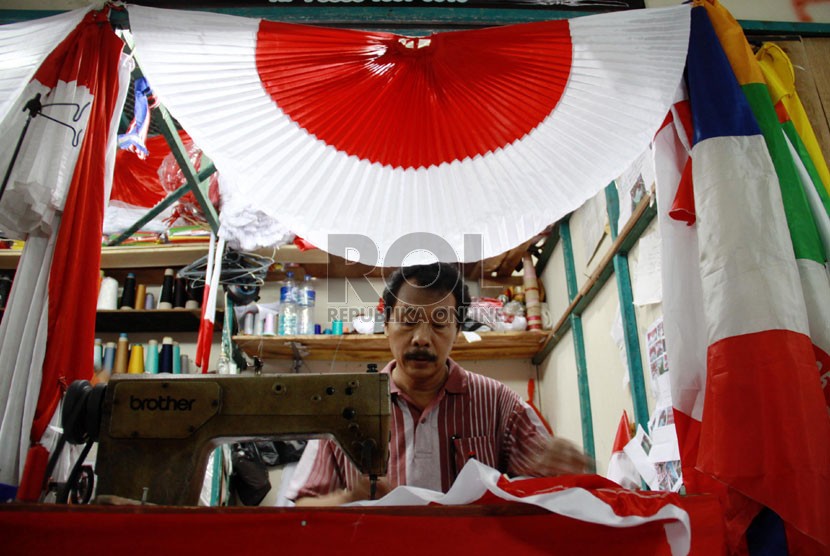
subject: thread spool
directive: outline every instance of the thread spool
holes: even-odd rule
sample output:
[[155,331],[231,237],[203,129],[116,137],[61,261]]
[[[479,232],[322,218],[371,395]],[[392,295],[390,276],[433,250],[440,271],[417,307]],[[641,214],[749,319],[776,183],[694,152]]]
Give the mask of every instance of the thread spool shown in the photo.
[[116,347],[116,342],[107,342],[104,348],[104,357],[102,370],[108,373],[112,373],[115,365]]
[[164,337],[162,342],[161,349],[159,354],[158,371],[159,374],[164,373],[173,373],[173,339],[170,337]]
[[254,316],[254,326],[253,335],[258,336],[262,335],[264,321],[263,323],[263,313],[256,313]]
[[126,373],[128,369],[129,349],[129,341],[126,333],[122,333],[119,337],[117,344],[113,374],[121,374]]
[[182,374],[190,374],[190,363],[188,355],[182,354],[180,357],[180,368]]
[[253,335],[254,331],[254,327],[255,315],[253,312],[248,312],[244,314],[243,323],[243,333],[246,335]]
[[145,369],[144,364],[144,350],[142,344],[134,344],[131,348],[128,370],[128,374],[143,374]]
[[173,345],[172,362],[173,374],[182,374],[181,365],[181,359],[180,346],[178,342],[174,342]]
[[145,298],[145,302],[144,306],[145,310],[152,310],[156,308],[155,305],[155,297],[152,292],[147,292]]
[[12,279],[8,276],[0,275],[0,309],[5,308],[9,297],[12,285]]
[[146,302],[146,284],[138,284],[136,291],[135,298],[135,303],[134,308],[137,310],[144,310]]
[[530,253],[525,253],[523,257],[523,283],[525,296],[525,300],[527,323],[527,330],[542,330],[542,325],[541,307],[540,303],[538,283],[535,270]]
[[135,307],[136,285],[135,273],[128,273],[123,286],[122,295],[119,305],[119,309],[126,310],[131,310]]
[[174,296],[173,308],[184,308],[187,299],[186,286],[185,280],[181,277],[176,276],[174,286]]
[[97,304],[97,309],[102,310],[116,310],[118,307],[118,281],[111,277],[106,277],[101,280]]
[[101,338],[96,338],[94,342],[94,372],[96,373],[101,371],[103,367],[103,344]]
[[275,314],[270,312],[265,315],[262,334],[264,336],[276,336],[275,325]]
[[165,270],[165,272],[158,305],[158,309],[173,309],[173,297],[174,275],[173,269],[169,268]]
[[159,365],[159,357],[158,344],[157,340],[149,340],[145,362],[145,372],[149,374],[157,374]]
[[334,320],[332,323],[332,334],[337,335],[342,335],[343,333],[343,321],[341,320]]

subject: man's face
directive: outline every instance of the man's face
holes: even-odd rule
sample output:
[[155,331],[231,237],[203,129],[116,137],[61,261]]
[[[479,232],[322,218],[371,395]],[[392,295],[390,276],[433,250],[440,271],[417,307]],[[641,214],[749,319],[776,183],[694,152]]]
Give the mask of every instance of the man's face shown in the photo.
[[455,296],[451,293],[442,293],[429,290],[423,287],[405,282],[400,289],[386,328],[390,348],[400,370],[413,381],[427,381],[444,374],[447,360],[457,335],[456,303]]

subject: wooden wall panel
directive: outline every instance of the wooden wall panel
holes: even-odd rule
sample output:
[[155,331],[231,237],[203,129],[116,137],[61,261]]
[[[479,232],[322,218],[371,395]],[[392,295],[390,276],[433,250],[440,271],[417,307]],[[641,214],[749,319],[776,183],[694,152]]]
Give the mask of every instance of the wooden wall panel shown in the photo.
[[803,38],[801,42],[795,41],[785,41],[777,43],[789,56],[794,66],[796,73],[796,85],[797,91],[820,144],[825,160],[830,161],[830,61],[830,38]]

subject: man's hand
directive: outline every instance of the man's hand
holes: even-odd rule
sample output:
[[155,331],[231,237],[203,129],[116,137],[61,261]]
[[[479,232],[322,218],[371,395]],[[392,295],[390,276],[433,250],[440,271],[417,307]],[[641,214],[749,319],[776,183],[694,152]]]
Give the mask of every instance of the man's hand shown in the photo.
[[[306,497],[296,500],[295,505],[301,507],[314,507],[337,506],[352,502],[361,501],[370,499],[371,487],[370,482],[368,477],[362,476],[353,490],[342,489],[319,497]],[[386,495],[391,489],[389,483],[384,477],[377,481],[377,486],[375,496],[376,500]]]
[[580,450],[575,444],[568,440],[554,437],[549,440],[544,449],[537,453],[534,459],[534,470],[538,476],[553,476],[557,475],[586,473],[593,468],[593,461]]

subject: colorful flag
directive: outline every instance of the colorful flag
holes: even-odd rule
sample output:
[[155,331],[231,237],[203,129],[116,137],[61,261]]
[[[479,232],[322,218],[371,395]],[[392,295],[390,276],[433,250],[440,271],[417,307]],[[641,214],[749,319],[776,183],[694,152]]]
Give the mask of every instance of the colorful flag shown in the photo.
[[[688,140],[679,117],[656,138],[658,151],[675,155],[657,162],[659,217],[666,218],[686,166],[687,147],[691,152],[695,225],[661,222],[666,256],[682,260],[664,272],[665,311],[664,320],[668,353],[686,351],[686,361],[670,362],[676,419],[687,488],[711,489],[723,484],[731,545],[736,547],[757,510],[764,505],[780,516],[786,525],[791,549],[830,547],[830,502],[825,494],[830,491],[830,427],[813,349],[821,323],[814,322],[814,305],[830,307],[830,291],[818,233],[761,73],[737,23],[717,2],[700,2],[693,10],[687,73],[693,135]],[[682,112],[682,102],[673,112],[676,117]],[[685,264],[686,277],[678,275]]]
[[[67,125],[42,118],[27,133],[10,179],[18,192],[2,202],[14,204],[19,216],[13,229],[29,232],[0,333],[0,375],[11,382],[10,390],[3,389],[3,420],[0,429],[0,483],[14,487],[19,481],[27,446],[40,440],[54,415],[64,387],[76,379],[92,378],[94,329],[99,273],[101,226],[113,170],[117,124],[123,104],[132,64],[121,52],[123,43],[111,30],[106,12],[88,12],[74,30],[42,61],[31,82],[19,93],[24,102],[32,92],[40,93],[43,113]],[[5,120],[3,126],[15,127],[17,122]],[[27,203],[17,203],[24,194],[29,196]]]
[[764,43],[755,55],[768,87],[777,110],[780,105],[786,112],[788,120],[792,122],[795,131],[801,139],[810,158],[826,193],[830,193],[830,170],[824,158],[816,136],[796,89],[796,79],[795,70],[788,56],[779,46],[773,43]]

